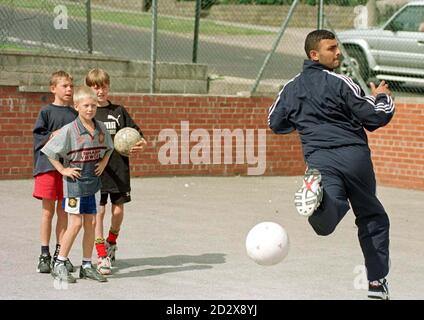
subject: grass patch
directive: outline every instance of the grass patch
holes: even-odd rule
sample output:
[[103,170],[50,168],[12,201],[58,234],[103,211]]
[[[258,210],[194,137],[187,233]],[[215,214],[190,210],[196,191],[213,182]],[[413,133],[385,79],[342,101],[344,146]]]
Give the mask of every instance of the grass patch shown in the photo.
[[0,46],[0,50],[7,50],[24,51],[34,51],[29,48],[23,47],[13,43],[1,43]]
[[[97,8],[92,8],[92,17],[93,21],[110,22],[110,23],[143,28],[151,28],[151,14],[141,13],[122,12],[113,10],[108,10]],[[224,25],[211,21],[200,21],[200,33],[204,35],[225,35],[244,36],[267,35],[274,34],[271,32],[240,27]],[[168,17],[158,16],[158,31],[187,34],[192,34],[194,29],[194,20],[183,19]],[[0,5],[16,8],[22,8],[36,10],[42,13],[54,14],[54,9],[61,1],[35,0],[21,0],[17,1],[5,0],[0,0]],[[83,18],[86,16],[84,3],[77,4],[66,2],[61,2],[66,8],[69,17],[79,17]]]

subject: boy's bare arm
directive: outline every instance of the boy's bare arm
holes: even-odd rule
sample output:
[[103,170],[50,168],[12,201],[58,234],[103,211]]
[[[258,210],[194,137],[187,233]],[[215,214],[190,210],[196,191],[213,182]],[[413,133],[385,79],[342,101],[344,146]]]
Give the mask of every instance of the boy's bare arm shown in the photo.
[[55,168],[61,175],[69,177],[73,179],[73,180],[77,179],[81,177],[81,172],[80,174],[81,169],[79,168],[66,168],[62,165],[60,161],[50,158],[49,159],[49,160]]
[[112,152],[108,152],[95,166],[96,166],[95,170],[95,174],[98,176],[100,176],[103,172],[105,168],[106,167],[110,157],[111,153]]
[[143,138],[133,146],[130,150],[130,155],[133,155],[144,150],[147,145],[147,143],[145,139]]

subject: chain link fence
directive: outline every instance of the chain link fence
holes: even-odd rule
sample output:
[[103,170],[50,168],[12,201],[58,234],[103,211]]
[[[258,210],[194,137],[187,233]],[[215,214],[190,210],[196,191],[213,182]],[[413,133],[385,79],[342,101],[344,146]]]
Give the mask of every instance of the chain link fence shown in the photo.
[[29,50],[39,52],[69,52],[73,53],[84,52],[88,52],[86,5],[84,1],[76,2],[78,1],[66,2],[62,1],[28,0],[0,0],[1,28],[1,32],[0,45],[2,49]]
[[[273,88],[299,73],[305,56],[303,45],[306,34],[319,26],[335,31],[344,45],[345,60],[340,71],[365,81],[388,78],[393,89],[403,94],[417,95],[423,93],[424,79],[424,32],[419,31],[419,19],[424,20],[424,1],[419,1],[397,21],[388,26],[396,13],[408,0],[197,0],[157,0],[157,34],[154,60],[158,62],[195,63],[207,65],[212,92],[215,83],[229,84],[215,88],[215,93],[233,93],[225,90],[236,90],[261,91],[268,84]],[[96,56],[110,56],[139,61],[152,61],[152,0],[78,0],[70,1],[48,0],[0,0],[1,31],[0,36],[0,50],[8,49],[52,53],[86,53]],[[418,30],[407,24],[412,18]],[[391,48],[392,41],[397,42],[397,47]],[[376,32],[369,31],[371,27],[378,28]],[[231,87],[230,83],[241,85]]]

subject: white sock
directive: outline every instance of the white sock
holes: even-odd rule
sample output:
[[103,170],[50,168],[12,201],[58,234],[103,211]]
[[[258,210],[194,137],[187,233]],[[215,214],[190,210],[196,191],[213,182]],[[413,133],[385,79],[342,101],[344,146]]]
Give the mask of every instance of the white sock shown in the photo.
[[60,255],[56,258],[55,263],[54,265],[56,266],[57,265],[64,264],[68,258],[66,257],[60,256]]
[[87,258],[83,257],[82,262],[82,267],[85,268],[90,268],[92,267],[91,258]]

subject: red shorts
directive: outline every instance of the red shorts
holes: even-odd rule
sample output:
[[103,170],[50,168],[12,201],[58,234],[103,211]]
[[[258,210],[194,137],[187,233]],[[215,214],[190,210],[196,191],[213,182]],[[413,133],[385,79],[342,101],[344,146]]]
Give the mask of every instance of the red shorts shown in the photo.
[[50,171],[48,172],[39,174],[35,176],[35,180],[33,196],[38,199],[61,200],[63,199],[63,177],[59,172],[55,171]]

